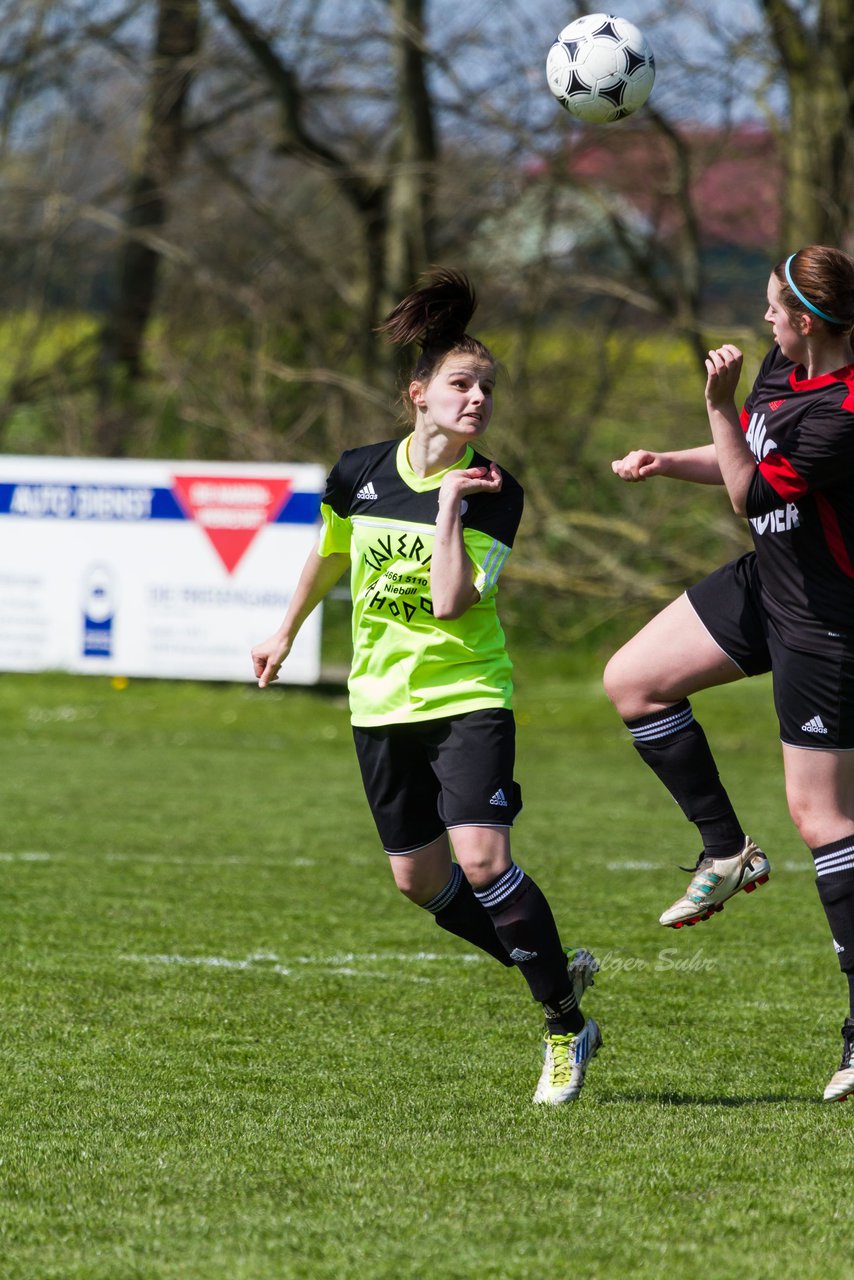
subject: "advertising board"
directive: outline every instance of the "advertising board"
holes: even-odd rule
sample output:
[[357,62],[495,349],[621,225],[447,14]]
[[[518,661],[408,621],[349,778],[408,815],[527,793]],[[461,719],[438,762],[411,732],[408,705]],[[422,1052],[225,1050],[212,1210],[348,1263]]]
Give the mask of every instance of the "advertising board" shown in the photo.
[[[317,538],[319,505],[325,477],[322,467],[303,464],[245,464],[0,456],[0,671],[61,670],[80,673],[232,681],[253,680],[250,649],[281,623],[306,556]],[[279,679],[292,683],[310,684],[319,680],[321,610],[317,609],[304,625]]]

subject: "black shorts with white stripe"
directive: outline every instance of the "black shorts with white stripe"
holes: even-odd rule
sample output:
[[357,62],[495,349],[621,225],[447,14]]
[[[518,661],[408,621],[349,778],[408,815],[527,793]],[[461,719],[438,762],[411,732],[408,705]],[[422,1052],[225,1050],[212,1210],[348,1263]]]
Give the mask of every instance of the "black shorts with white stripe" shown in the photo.
[[498,708],[478,710],[445,718],[367,728],[353,726],[353,735],[366,795],[384,849],[391,855],[412,853],[437,839],[446,829],[464,825],[510,827],[522,807],[521,792],[513,777],[515,758],[515,723],[512,711]]
[[820,651],[797,648],[785,642],[764,607],[755,555],[750,553],[719,569],[688,590],[687,597],[700,620],[721,649],[748,677],[771,671],[775,704],[782,743],[807,749],[854,750],[854,638],[828,631],[823,637]]

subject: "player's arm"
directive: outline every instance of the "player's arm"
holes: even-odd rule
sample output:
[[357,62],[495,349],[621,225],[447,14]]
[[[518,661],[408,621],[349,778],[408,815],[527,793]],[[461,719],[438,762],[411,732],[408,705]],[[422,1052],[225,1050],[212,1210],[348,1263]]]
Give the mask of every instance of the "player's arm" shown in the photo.
[[457,619],[481,598],[474,584],[475,568],[465,549],[462,522],[462,503],[466,494],[477,492],[499,493],[501,489],[502,481],[500,470],[491,462],[489,468],[481,467],[449,472],[443,480],[439,492],[439,506],[430,571],[430,589],[434,616],[440,619]]
[[350,563],[349,554],[339,552],[321,556],[316,545],[307,558],[282,624],[272,636],[252,649],[252,659],[259,687],[264,688],[278,677],[278,671],[287,656],[302,625],[314,609],[342,577]]
[[639,482],[657,476],[661,476],[700,484],[721,485],[723,481],[714,445],[710,444],[686,450],[661,452],[644,449],[637,449],[611,463],[613,473],[627,482]]
[[747,497],[756,473],[756,462],[746,441],[735,402],[735,393],[741,372],[743,357],[741,351],[730,343],[710,351],[706,361],[707,379],[705,395],[707,410],[719,467],[734,511],[744,517],[747,513]]

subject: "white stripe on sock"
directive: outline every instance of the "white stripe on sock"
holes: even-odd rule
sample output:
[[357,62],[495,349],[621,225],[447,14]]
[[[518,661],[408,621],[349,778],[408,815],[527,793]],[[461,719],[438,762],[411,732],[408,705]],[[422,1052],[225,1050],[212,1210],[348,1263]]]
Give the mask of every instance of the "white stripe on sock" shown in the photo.
[[647,724],[633,727],[627,726],[633,737],[638,741],[644,742],[653,741],[670,735],[688,726],[694,720],[692,708],[688,707],[680,712],[668,715]]

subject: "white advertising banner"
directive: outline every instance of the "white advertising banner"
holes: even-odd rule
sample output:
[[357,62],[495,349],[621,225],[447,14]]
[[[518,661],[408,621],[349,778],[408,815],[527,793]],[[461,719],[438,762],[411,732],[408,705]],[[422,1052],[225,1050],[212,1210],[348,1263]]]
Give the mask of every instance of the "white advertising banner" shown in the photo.
[[[240,681],[253,679],[249,649],[276,629],[286,610],[305,558],[317,538],[319,503],[326,475],[319,466],[56,458],[0,455],[0,671],[58,670],[108,675]],[[320,612],[318,608],[304,625],[279,679],[300,685],[318,681],[320,670]]]

